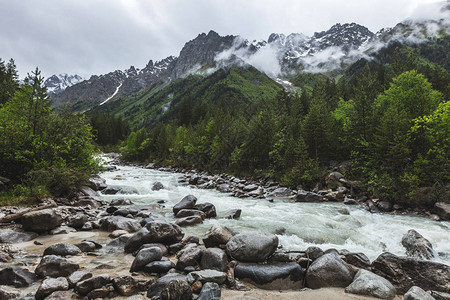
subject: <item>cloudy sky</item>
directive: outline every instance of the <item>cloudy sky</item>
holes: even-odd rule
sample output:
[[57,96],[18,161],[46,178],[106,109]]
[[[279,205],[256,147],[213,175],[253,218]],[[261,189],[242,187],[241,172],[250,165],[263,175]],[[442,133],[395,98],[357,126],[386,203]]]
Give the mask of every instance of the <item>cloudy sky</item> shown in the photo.
[[118,69],[125,69],[132,65],[142,69],[150,59],[159,60],[170,55],[178,55],[185,42],[194,38],[200,33],[214,30],[222,35],[240,35],[250,40],[266,39],[273,32],[288,34],[294,32],[310,35],[317,31],[326,30],[336,23],[356,22],[367,27],[374,32],[384,27],[390,27],[409,17],[426,17],[436,12],[432,9],[439,0],[220,0],[22,0],[0,0],[0,57],[4,60],[15,59],[21,78],[38,65],[45,77],[60,73],[79,74],[87,78],[92,74],[103,74]]

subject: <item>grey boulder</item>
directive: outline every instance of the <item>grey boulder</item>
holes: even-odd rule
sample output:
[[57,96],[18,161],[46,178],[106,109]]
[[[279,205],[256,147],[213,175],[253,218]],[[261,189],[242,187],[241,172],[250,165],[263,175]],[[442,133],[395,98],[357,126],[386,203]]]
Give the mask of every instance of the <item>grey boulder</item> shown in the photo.
[[111,232],[117,230],[124,230],[131,233],[131,232],[135,232],[141,229],[141,227],[140,222],[134,219],[128,218],[121,216],[113,216],[105,219],[102,224],[100,228],[101,230]]
[[435,298],[425,291],[419,287],[415,286],[412,286],[404,295],[403,299],[406,300],[435,300]]
[[324,287],[346,287],[353,281],[354,273],[352,269],[347,263],[342,260],[336,252],[331,252],[326,254],[325,254],[315,260],[308,269],[306,276],[306,281],[307,287],[311,288],[316,289]]
[[46,276],[53,277],[66,277],[79,269],[79,265],[71,261],[61,257],[53,255],[47,255],[42,258],[38,266],[36,267],[35,272],[39,277],[48,277]]
[[19,232],[14,230],[8,229],[2,229],[4,230],[0,230],[0,243],[10,243],[8,244],[19,243],[29,241],[34,239],[39,236],[37,233],[31,232]]
[[158,247],[152,247],[148,248],[145,248],[139,251],[134,260],[131,266],[130,271],[130,272],[134,272],[143,270],[146,265],[152,262],[161,260],[162,256],[162,252],[160,248]]
[[203,253],[201,260],[200,265],[202,269],[211,269],[223,272],[226,272],[228,268],[228,260],[226,254],[222,249],[218,248],[207,248]]
[[56,291],[67,291],[69,288],[69,284],[66,278],[62,277],[57,277],[59,278],[49,278],[44,280],[39,287],[34,297],[38,300],[44,299],[51,294]]
[[52,245],[48,247],[44,250],[43,256],[49,255],[68,256],[72,256],[80,254],[82,252],[79,247],[69,243],[58,243]]
[[262,262],[275,252],[278,246],[278,237],[274,235],[265,235],[257,233],[244,233],[233,236],[227,243],[226,246],[226,250],[229,255],[233,258],[239,261],[244,262]]
[[178,203],[173,207],[173,213],[176,215],[180,210],[185,209],[193,209],[195,206],[197,199],[194,195],[187,195]]
[[204,245],[207,247],[216,247],[220,245],[224,245],[235,235],[233,231],[226,227],[216,223],[206,232],[204,237],[203,238]]
[[199,295],[199,296],[198,300],[220,300],[221,298],[221,291],[220,287],[217,283],[213,282],[208,282],[203,285],[203,286]]
[[27,231],[38,232],[38,233],[45,232],[58,227],[62,224],[63,220],[61,216],[52,209],[46,209],[27,213],[22,216],[20,220],[21,220],[23,230]]
[[27,270],[19,267],[14,266],[12,267],[8,267],[0,270],[0,285],[6,285],[13,286],[18,288],[22,287],[26,287],[30,285],[37,280],[36,275]]
[[396,288],[387,280],[369,271],[362,269],[360,269],[356,274],[352,283],[347,287],[346,286],[345,292],[355,294],[374,297],[384,299],[388,299],[390,300],[394,298],[396,294]]
[[420,234],[416,230],[411,229],[402,237],[402,244],[406,249],[406,256],[416,257],[422,259],[430,259],[436,256],[431,243]]

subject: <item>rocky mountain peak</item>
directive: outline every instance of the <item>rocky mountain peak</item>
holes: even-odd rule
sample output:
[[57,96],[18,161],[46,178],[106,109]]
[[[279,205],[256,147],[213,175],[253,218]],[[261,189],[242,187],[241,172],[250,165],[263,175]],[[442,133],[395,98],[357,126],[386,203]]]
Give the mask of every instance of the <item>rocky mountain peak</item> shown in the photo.
[[342,24],[338,23],[333,25],[328,31],[317,32],[312,36],[318,46],[323,49],[327,47],[334,46],[358,47],[365,43],[375,35],[367,28],[361,25],[354,23],[348,23]]
[[84,80],[81,76],[77,75],[60,74],[58,75],[53,75],[46,79],[44,83],[44,84],[47,88],[49,94],[58,94],[65,90],[66,88],[76,84]]

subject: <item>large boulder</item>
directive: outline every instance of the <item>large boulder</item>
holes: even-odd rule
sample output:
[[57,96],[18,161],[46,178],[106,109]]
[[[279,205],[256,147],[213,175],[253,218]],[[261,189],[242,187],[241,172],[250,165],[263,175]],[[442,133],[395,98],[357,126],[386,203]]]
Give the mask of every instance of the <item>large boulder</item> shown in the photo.
[[75,290],[81,295],[86,295],[90,292],[96,289],[98,289],[104,287],[109,283],[110,283],[111,279],[109,274],[102,274],[100,275],[94,276],[90,278],[83,281],[78,282],[75,287]]
[[36,300],[39,300],[44,299],[51,294],[56,291],[67,291],[69,288],[69,284],[66,278],[62,277],[57,277],[59,278],[49,278],[44,280],[39,287],[35,295]]
[[131,266],[130,272],[134,272],[143,270],[146,265],[152,262],[161,260],[162,256],[162,253],[161,248],[157,247],[151,247],[149,248],[145,248],[139,251],[134,260]]
[[177,213],[175,217],[178,218],[183,218],[193,216],[198,216],[202,218],[203,219],[205,219],[206,216],[205,213],[199,210],[193,209],[182,209]]
[[396,294],[396,290],[394,286],[387,280],[369,271],[361,269],[356,273],[352,283],[346,287],[345,292],[355,294],[374,297],[384,299],[388,299],[390,300],[394,298]]
[[70,217],[68,222],[68,226],[78,229],[83,227],[84,224],[89,221],[88,216],[84,214],[77,214],[75,215]]
[[323,202],[324,198],[324,197],[318,194],[312,192],[308,192],[303,190],[300,190],[295,197],[295,202]]
[[227,274],[224,272],[222,272],[215,270],[206,269],[206,270],[197,271],[191,272],[187,275],[187,279],[188,283],[192,284],[197,281],[199,281],[203,284],[207,282],[214,282],[218,284],[223,284],[227,278]]
[[186,245],[183,249],[178,252],[177,257],[178,255],[178,260],[176,266],[177,269],[182,271],[187,267],[191,266],[194,267],[200,264],[202,256],[206,248],[202,246],[198,246],[198,245],[194,243],[191,243]]
[[140,222],[134,219],[128,218],[121,216],[113,216],[105,219],[102,224],[100,228],[101,230],[111,232],[117,230],[124,230],[128,232],[135,232],[141,229],[141,227]]
[[289,188],[285,187],[279,187],[269,193],[268,193],[267,197],[288,197],[292,195],[293,195],[293,191]]
[[215,218],[217,215],[215,206],[211,203],[207,202],[204,203],[196,204],[194,208],[201,211],[205,213],[206,218]]
[[432,290],[449,293],[450,291],[450,266],[431,261],[416,259],[418,258],[403,257],[399,257],[388,252],[386,252],[378,256],[376,260],[372,262],[372,271],[378,275],[387,279],[396,287],[398,293],[405,293],[413,286],[417,286],[425,290]]
[[279,290],[286,289],[298,289],[303,288],[303,281],[305,273],[305,270],[300,267],[297,263],[291,262],[293,263],[280,263],[267,265],[259,264],[239,264],[236,266],[234,271],[235,277],[241,280],[250,282],[258,287],[265,289],[275,289]]
[[415,286],[413,286],[405,293],[403,299],[406,300],[435,300],[435,298],[431,295],[419,287]]
[[402,245],[406,248],[406,252],[407,256],[416,257],[422,259],[430,259],[436,256],[431,243],[420,234],[416,230],[411,229],[402,237]]
[[47,255],[42,258],[38,266],[36,267],[35,272],[39,277],[43,278],[48,276],[56,278],[57,277],[66,277],[74,272],[79,269],[79,265],[71,261],[61,257],[53,255]]
[[72,256],[80,254],[82,252],[79,247],[69,243],[58,243],[52,245],[48,247],[44,250],[43,256],[49,255],[68,256]]
[[207,247],[216,247],[220,245],[224,245],[235,235],[233,231],[226,227],[216,223],[206,232],[204,237],[203,238],[204,245]]
[[176,215],[180,210],[185,209],[193,209],[195,206],[197,199],[194,195],[187,195],[178,203],[173,207],[173,213]]
[[89,187],[95,191],[97,191],[105,189],[107,187],[105,179],[98,176],[94,176],[89,179]]
[[193,215],[195,216],[191,216],[178,219],[175,223],[177,225],[181,227],[193,226],[198,224],[202,224],[203,223],[203,219],[201,216]]
[[147,293],[147,297],[151,299],[151,298],[156,297],[160,297],[161,295],[162,290],[166,288],[166,287],[171,281],[176,280],[182,280],[186,282],[187,282],[187,276],[176,273],[171,273],[157,279],[154,283],[149,286]]
[[184,236],[184,232],[178,225],[170,223],[160,221],[156,221],[151,223],[147,223],[144,227],[133,235],[126,243],[124,248],[125,252],[130,253],[138,249],[144,244],[151,243],[161,243],[167,245],[173,244],[181,241]]
[[440,202],[436,202],[438,203],[435,203],[433,210],[442,220],[445,220],[450,221],[450,203]]
[[257,233],[244,233],[233,236],[227,243],[226,246],[227,253],[233,258],[239,261],[244,262],[262,262],[275,252],[278,246],[278,237],[275,235],[265,235]]
[[82,186],[80,189],[81,193],[82,193],[86,196],[95,198],[95,197],[99,196],[99,194],[91,188],[86,186]]
[[317,289],[324,287],[345,287],[349,285],[353,280],[354,272],[350,266],[340,258],[336,252],[331,252],[321,256],[313,262],[307,271],[306,278],[306,283],[309,288]]
[[8,267],[0,270],[0,285],[8,285],[13,286],[18,288],[22,287],[26,287],[30,285],[37,280],[36,276],[32,273],[25,269],[18,267],[14,266],[12,267]]
[[58,227],[62,224],[63,220],[61,216],[52,209],[45,209],[43,210],[35,211],[24,214],[21,218],[22,228],[26,231],[39,232],[37,233],[45,232]]
[[200,265],[202,269],[211,269],[223,272],[226,272],[228,268],[228,262],[226,254],[222,249],[218,248],[209,248],[204,251],[204,252],[201,259]]
[[35,239],[38,235],[37,233],[33,232],[19,232],[14,230],[8,229],[2,229],[4,230],[0,230],[0,243],[10,243],[8,244],[19,243],[29,241]]

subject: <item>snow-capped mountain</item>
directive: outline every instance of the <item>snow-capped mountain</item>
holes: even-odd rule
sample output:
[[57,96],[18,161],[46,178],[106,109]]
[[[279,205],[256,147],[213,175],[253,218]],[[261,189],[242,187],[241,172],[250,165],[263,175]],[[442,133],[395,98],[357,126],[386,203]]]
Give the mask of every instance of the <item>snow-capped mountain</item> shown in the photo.
[[84,80],[81,76],[77,75],[60,74],[58,75],[53,75],[45,80],[44,84],[47,88],[49,94],[56,94],[60,93],[66,89],[66,88],[74,85]]

